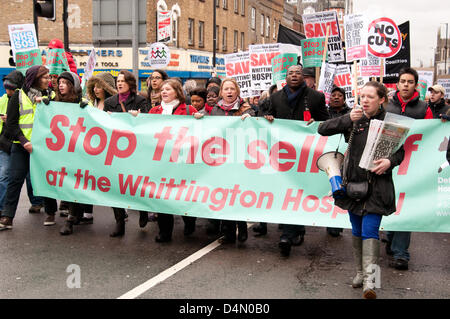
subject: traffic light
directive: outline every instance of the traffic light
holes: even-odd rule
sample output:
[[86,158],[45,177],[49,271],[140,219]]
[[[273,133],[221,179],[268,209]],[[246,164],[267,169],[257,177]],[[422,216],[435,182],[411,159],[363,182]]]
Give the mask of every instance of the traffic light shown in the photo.
[[14,67],[16,66],[13,55],[13,51],[11,48],[9,51],[10,56],[9,59],[9,64],[10,66],[14,66]]
[[37,16],[48,18],[50,20],[55,21],[56,19],[56,0],[37,0],[35,4],[35,9]]

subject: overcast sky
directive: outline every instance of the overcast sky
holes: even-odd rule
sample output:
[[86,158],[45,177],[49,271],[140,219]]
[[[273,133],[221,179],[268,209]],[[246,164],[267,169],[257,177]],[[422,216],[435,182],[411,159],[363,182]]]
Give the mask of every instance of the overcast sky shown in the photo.
[[354,0],[354,13],[362,13],[370,18],[388,17],[395,21],[397,25],[410,20],[411,48],[411,67],[419,67],[421,59],[424,67],[430,67],[434,61],[434,52],[437,42],[436,43],[438,29],[440,28],[441,24],[448,23],[450,29],[450,0],[388,0]]

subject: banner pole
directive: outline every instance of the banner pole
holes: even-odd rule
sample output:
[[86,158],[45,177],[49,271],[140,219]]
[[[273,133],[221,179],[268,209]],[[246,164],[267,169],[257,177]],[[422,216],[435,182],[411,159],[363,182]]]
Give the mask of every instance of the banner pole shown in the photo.
[[355,97],[355,100],[354,105],[358,105],[358,98],[357,87],[358,89],[357,80],[357,60],[354,60],[353,65],[353,85]]
[[382,83],[383,85],[384,69],[384,58],[381,58],[380,76],[380,83]]
[[[329,36],[330,28],[329,24],[328,26],[327,24],[326,35],[325,39],[324,50],[322,60],[322,66],[326,59],[328,51],[327,49]],[[318,87],[320,78],[320,68],[318,67],[317,66],[315,70],[316,72],[316,88]]]

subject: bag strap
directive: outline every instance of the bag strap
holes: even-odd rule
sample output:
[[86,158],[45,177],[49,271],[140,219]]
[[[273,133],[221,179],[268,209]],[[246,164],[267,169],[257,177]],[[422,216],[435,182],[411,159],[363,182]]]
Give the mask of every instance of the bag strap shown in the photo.
[[356,123],[353,123],[353,125],[351,133],[349,138],[348,145],[346,152],[345,151],[346,156],[344,157],[343,174],[342,181],[343,179],[343,184],[344,186],[348,184],[347,176],[347,172],[349,160],[349,158],[351,146],[355,132],[357,129]]
[[123,102],[120,102],[121,108],[122,108],[122,112],[126,112],[126,110],[124,106]]

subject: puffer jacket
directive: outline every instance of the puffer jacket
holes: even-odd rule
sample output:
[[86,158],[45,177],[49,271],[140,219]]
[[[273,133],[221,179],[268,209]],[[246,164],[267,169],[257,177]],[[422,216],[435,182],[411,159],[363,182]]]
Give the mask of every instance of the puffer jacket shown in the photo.
[[[369,195],[365,200],[357,201],[346,196],[340,199],[335,199],[336,205],[357,215],[362,216],[371,213],[383,215],[389,215],[396,211],[395,190],[392,175],[392,169],[396,166],[400,165],[404,157],[404,151],[403,146],[389,158],[391,166],[383,175],[377,175],[359,167],[359,163],[366,143],[370,121],[367,117],[363,116],[364,117],[355,124],[355,131],[348,156],[348,161],[347,176],[348,182],[362,182],[370,179]],[[354,125],[350,118],[350,114],[346,114],[319,124],[318,133],[322,135],[327,136],[344,133],[346,140],[348,140]],[[385,110],[381,110],[373,119],[383,120],[386,114]]]

